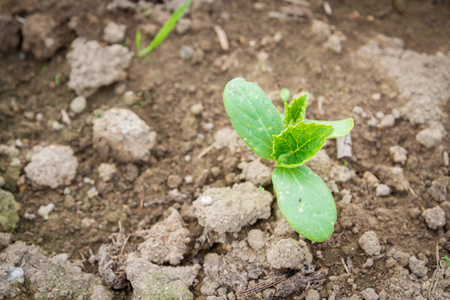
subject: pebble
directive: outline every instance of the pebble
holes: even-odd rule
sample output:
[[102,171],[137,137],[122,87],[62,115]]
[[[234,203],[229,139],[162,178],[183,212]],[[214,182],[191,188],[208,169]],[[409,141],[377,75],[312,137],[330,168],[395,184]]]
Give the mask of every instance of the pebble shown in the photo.
[[338,35],[334,34],[333,34],[329,36],[327,40],[323,45],[326,48],[336,53],[341,53],[342,51],[341,39],[340,39]]
[[96,182],[88,177],[84,177],[83,179],[83,183],[92,185],[96,184],[94,183]]
[[51,126],[53,131],[59,131],[63,129],[64,129],[64,125],[60,123],[57,121],[53,121]]
[[185,33],[189,30],[190,30],[191,26],[191,20],[186,18],[182,18],[180,19],[179,19],[177,24],[175,28],[175,32],[176,30],[177,34],[179,34],[181,35]]
[[190,155],[186,155],[184,158],[184,159],[186,162],[190,162],[191,158],[191,156]]
[[417,259],[416,256],[411,256],[409,259],[409,267],[411,271],[411,272],[420,277],[427,275],[428,270],[426,266],[426,262],[422,260]]
[[37,113],[35,117],[35,120],[39,122],[43,120],[43,116],[44,117],[42,113]]
[[191,184],[193,181],[193,177],[190,175],[186,176],[185,175],[184,179],[186,183],[187,184]]
[[416,136],[416,141],[421,144],[428,148],[430,148],[436,145],[441,141],[443,137],[442,128],[428,128],[419,132]]
[[22,140],[18,138],[15,140],[15,146],[19,148],[23,148],[24,145],[23,144]]
[[249,244],[250,247],[256,250],[260,250],[260,249],[264,248],[265,244],[265,239],[264,234],[261,230],[257,229],[253,229],[248,232],[247,240]]
[[114,175],[117,171],[115,164],[106,163],[102,163],[98,168],[98,172],[100,177],[102,180],[102,181],[107,182],[111,180]]
[[396,163],[399,163],[403,165],[406,163],[407,159],[407,153],[408,153],[406,149],[400,146],[393,146],[389,149],[392,160]]
[[371,98],[376,101],[379,101],[381,98],[381,94],[379,93],[376,93],[372,94]]
[[19,158],[15,157],[11,160],[10,165],[10,167],[19,167],[21,166],[21,162]]
[[445,151],[444,150],[443,155],[444,166],[449,166],[449,155],[447,151]]
[[61,112],[61,117],[62,115],[61,119],[64,124],[69,125],[71,124],[71,121],[69,116],[66,110],[64,109],[62,109]]
[[172,189],[177,188],[181,185],[182,181],[183,181],[181,177],[175,174],[172,174],[168,176],[167,182],[167,186]]
[[384,184],[381,184],[377,186],[376,191],[376,196],[379,197],[389,196],[390,194],[390,190],[389,186],[388,186]]
[[63,192],[64,195],[69,195],[71,192],[71,190],[67,187],[66,187]]
[[182,45],[180,49],[179,54],[181,59],[186,60],[190,58],[193,54],[194,53],[194,49],[190,46],[186,45]]
[[388,114],[382,119],[380,123],[379,128],[390,128],[394,126],[395,124],[395,119],[394,115],[390,114]]
[[375,116],[379,119],[381,120],[382,119],[386,116],[385,115],[383,112],[380,111],[376,113]]
[[377,127],[378,124],[378,120],[375,118],[371,118],[368,122],[368,126],[371,127]]
[[203,109],[203,105],[201,103],[197,103],[197,104],[192,105],[190,109],[192,114],[196,116],[200,115],[202,113]]
[[89,199],[90,197],[90,199],[95,197],[98,196],[98,192],[96,188],[97,187],[92,187],[88,190],[87,195]]
[[35,214],[30,214],[26,212],[24,213],[24,217],[27,221],[28,220],[32,221],[35,220],[36,217]]
[[126,27],[126,25],[122,24],[118,24],[114,22],[109,22],[107,26],[105,27],[103,36],[103,40],[111,44],[119,43],[123,41],[125,37]]
[[377,294],[373,288],[366,288],[365,290],[361,292],[361,294],[364,300],[378,300],[379,298],[378,294]]
[[51,211],[55,208],[55,205],[52,203],[47,204],[49,205],[44,206],[40,206],[37,213],[45,220],[47,220]]
[[26,111],[25,113],[24,111],[24,117],[29,120],[33,120],[35,116],[34,112],[30,111]]
[[320,295],[318,291],[313,289],[309,289],[306,295],[306,296],[305,300],[321,300]]
[[436,206],[436,207],[428,209],[425,210],[422,214],[429,228],[434,230],[444,226],[446,222],[445,213],[443,209],[439,206]]
[[381,246],[380,246],[378,237],[376,233],[372,231],[368,231],[363,234],[359,240],[359,244],[361,248],[365,251],[367,255],[371,256],[375,255],[379,255],[381,250]]

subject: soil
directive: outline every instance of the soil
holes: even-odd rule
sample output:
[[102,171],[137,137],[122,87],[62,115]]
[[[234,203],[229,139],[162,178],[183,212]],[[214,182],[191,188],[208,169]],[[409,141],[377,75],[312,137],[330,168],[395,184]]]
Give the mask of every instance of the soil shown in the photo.
[[[14,240],[41,246],[50,256],[67,252],[71,261],[82,260],[85,272],[98,274],[97,266],[87,260],[101,245],[111,243],[110,236],[121,228],[127,233],[149,228],[166,217],[165,212],[171,207],[183,211],[199,196],[204,188],[232,186],[228,173],[241,173],[236,166],[223,166],[231,156],[245,162],[254,156],[248,148],[234,154],[228,149],[212,149],[199,159],[199,154],[214,143],[214,132],[230,124],[222,103],[223,88],[231,78],[240,77],[259,84],[266,93],[275,97],[275,106],[282,108],[282,102],[276,95],[285,86],[293,93],[310,91],[316,98],[308,108],[308,118],[329,120],[355,117],[355,127],[352,132],[353,156],[339,161],[336,156],[336,141],[330,140],[324,149],[334,162],[344,164],[356,174],[352,180],[338,184],[338,188],[350,191],[352,198],[350,206],[338,205],[338,220],[333,236],[323,243],[307,242],[317,269],[328,268],[325,284],[317,288],[322,298],[334,291],[340,300],[372,287],[378,293],[387,288],[386,281],[393,276],[394,270],[386,265],[387,256],[381,255],[374,258],[373,267],[363,267],[368,258],[358,244],[360,236],[368,230],[375,231],[380,241],[382,254],[393,248],[425,261],[430,279],[439,266],[438,261],[450,252],[449,224],[436,230],[430,230],[420,213],[439,204],[430,196],[429,189],[433,181],[448,182],[449,166],[443,163],[443,151],[450,148],[450,136],[445,134],[439,145],[428,149],[416,142],[416,134],[425,127],[411,124],[406,119],[398,118],[392,128],[369,127],[368,120],[353,113],[355,105],[374,115],[380,111],[387,114],[406,103],[394,81],[378,68],[360,68],[354,53],[379,33],[403,39],[406,49],[429,54],[450,53],[450,1],[409,1],[401,14],[389,1],[328,1],[333,11],[329,17],[321,6],[311,8],[315,19],[326,21],[345,36],[342,53],[331,52],[310,30],[311,19],[303,18],[276,19],[268,16],[269,11],[279,11],[286,1],[259,1],[265,5],[261,10],[255,9],[255,1],[224,1],[214,10],[194,10],[188,14],[193,24],[185,34],[174,33],[150,54],[150,61],[133,57],[126,80],[102,88],[88,98],[87,107],[80,115],[71,114],[71,124],[60,131],[52,130],[52,121],[61,121],[61,109],[69,110],[69,104],[77,95],[67,87],[71,67],[66,59],[72,39],[81,35],[101,42],[104,28],[109,21],[127,25],[124,45],[134,51],[134,35],[140,24],[155,22],[143,12],[119,10],[112,12],[106,9],[106,1],[77,1],[61,0],[21,1],[5,0],[0,5],[0,13],[23,17],[39,12],[54,18],[64,35],[62,47],[50,58],[38,60],[16,48],[0,58],[0,145],[20,139],[21,179],[9,188],[21,206],[19,224],[13,235]],[[114,107],[131,109],[157,133],[157,143],[148,162],[126,164],[102,157],[92,145],[92,119],[103,111]],[[76,177],[68,187],[72,193],[64,195],[64,188],[38,188],[25,179],[26,154],[34,145],[66,144],[72,148],[79,163]],[[377,197],[364,181],[364,172],[369,171],[380,177],[377,167],[383,165],[394,166],[388,148],[399,145],[408,150],[408,162],[402,169],[411,189],[403,191],[393,189],[388,197]],[[201,264],[207,252],[225,254],[231,241],[245,238],[250,229],[266,230],[267,224],[276,221],[275,213],[268,219],[246,227],[237,235],[228,234],[226,244],[216,243],[212,248],[199,251],[193,246],[203,231],[196,218],[181,213],[191,236],[190,251],[181,265]],[[168,175],[193,176],[194,184],[183,182],[178,189],[189,197],[178,202],[169,197]],[[116,163],[118,174],[109,182],[101,184],[97,169],[102,162]],[[55,208],[46,220],[38,216],[33,220],[25,219],[25,214],[37,214],[39,207],[54,202]],[[230,50],[222,50],[212,25],[220,25],[228,37]],[[182,60],[179,53],[182,45],[190,45],[201,57]],[[87,192],[93,186],[84,177],[95,181],[100,196],[88,199]],[[138,193],[136,187],[142,180],[151,184],[146,193]],[[132,290],[114,291],[118,299],[131,298]],[[76,32],[67,28],[72,17],[80,18]],[[191,288],[195,298],[206,299],[198,285]],[[204,108],[196,117],[191,112],[191,107],[199,102]],[[28,112],[44,114],[41,121],[26,118]],[[143,240],[133,237],[128,242],[134,249]],[[442,107],[445,121],[450,111],[448,101]],[[353,217],[352,226],[344,226],[338,221]],[[132,101],[123,96],[126,90],[136,94]],[[6,173],[6,159],[0,165],[0,175]],[[268,54],[268,60],[261,63],[261,51]],[[371,100],[374,93],[381,93],[380,101]],[[449,132],[449,122],[443,121],[444,131]],[[365,220],[375,218],[375,226]],[[144,37],[143,44],[150,42],[150,37]],[[282,39],[271,39],[277,33]],[[334,198],[339,201],[342,197],[337,193]],[[199,282],[205,276],[200,271]],[[450,218],[448,206],[445,217]]]

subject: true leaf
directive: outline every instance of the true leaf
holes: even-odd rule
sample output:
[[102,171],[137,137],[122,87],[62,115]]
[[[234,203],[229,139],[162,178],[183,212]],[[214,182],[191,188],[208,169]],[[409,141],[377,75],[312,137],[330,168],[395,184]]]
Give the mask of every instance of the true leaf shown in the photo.
[[301,165],[314,156],[325,144],[327,138],[332,135],[334,127],[320,124],[301,122],[294,126],[290,126],[282,132],[278,136],[274,136],[273,149],[272,157],[276,160],[277,166],[282,167],[294,168]]
[[284,129],[281,117],[272,102],[257,84],[247,82],[241,78],[235,78],[226,85],[223,96],[223,99],[226,111],[234,128],[237,133],[253,151],[257,155],[266,159],[272,159],[273,136],[278,134]]
[[331,126],[334,128],[333,134],[327,138],[335,138],[345,136],[353,129],[354,123],[353,119],[352,118],[348,118],[346,119],[345,119],[334,121],[311,120],[306,120],[305,118],[305,123],[313,123],[326,125]]
[[307,167],[303,165],[296,168],[285,168],[279,167],[274,170],[272,174],[272,180],[277,196],[277,201],[283,215],[291,226],[300,234],[306,238],[317,242],[321,242],[328,238],[334,232],[334,225],[337,219],[336,206],[333,198],[327,186],[320,177],[313,172]]
[[294,125],[304,120],[308,99],[308,94],[305,93],[299,97],[294,99],[289,105],[285,103],[285,117],[284,122],[286,128],[290,125]]

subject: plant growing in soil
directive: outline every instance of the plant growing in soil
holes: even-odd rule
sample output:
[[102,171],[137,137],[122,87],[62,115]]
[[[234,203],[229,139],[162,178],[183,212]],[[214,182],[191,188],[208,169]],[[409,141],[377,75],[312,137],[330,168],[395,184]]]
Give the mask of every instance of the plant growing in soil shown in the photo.
[[319,150],[325,145],[326,139],[346,136],[352,129],[354,124],[352,118],[335,121],[322,121],[305,119],[308,95],[304,94],[294,100],[289,104],[285,103],[285,111],[284,120],[269,98],[258,85],[248,82],[241,78],[237,78],[230,81],[225,87],[223,98],[226,111],[236,132],[253,151],[256,155],[276,162],[277,167],[272,174],[272,180],[281,212],[292,227],[301,235],[313,241],[322,242],[332,234],[337,217],[335,202],[329,189],[322,179],[303,164],[316,155]]
[[153,50],[163,42],[170,33],[171,33],[178,21],[192,1],[193,0],[187,0],[174,12],[159,31],[151,42],[146,48],[142,49],[141,44],[141,33],[139,28],[136,33],[135,40],[137,50],[137,54],[139,58],[144,58]]

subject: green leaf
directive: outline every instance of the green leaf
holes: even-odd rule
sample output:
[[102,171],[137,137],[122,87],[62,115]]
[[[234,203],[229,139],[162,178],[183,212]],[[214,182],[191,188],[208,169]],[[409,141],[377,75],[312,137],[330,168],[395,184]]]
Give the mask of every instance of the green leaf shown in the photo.
[[284,129],[281,117],[272,102],[257,84],[247,82],[241,78],[235,78],[226,85],[223,96],[223,99],[226,111],[234,128],[237,133],[253,151],[257,155],[266,159],[272,159],[273,136],[278,134]]
[[305,115],[308,99],[308,94],[306,93],[295,99],[289,104],[285,104],[285,117],[284,122],[286,128],[290,125],[295,125],[303,121]]
[[143,57],[147,55],[160,44],[161,44],[172,31],[176,24],[192,1],[193,0],[187,0],[184,4],[179,7],[170,17],[167,21],[159,31],[152,41],[149,46],[148,46],[138,54],[139,57]]
[[277,196],[277,201],[283,215],[289,223],[299,234],[312,241],[321,242],[330,237],[334,230],[334,225],[337,219],[337,215],[335,203],[330,191],[322,179],[307,167],[303,165],[296,168],[285,168],[279,167],[274,170],[272,174],[272,180]]
[[141,31],[138,29],[136,32],[135,41],[137,52],[139,57],[140,57],[141,45]]
[[332,135],[327,138],[334,138],[346,136],[352,130],[354,126],[354,122],[352,118],[346,118],[348,119],[344,119],[336,121],[332,121],[312,120],[304,120],[306,124],[307,123],[313,123],[326,125],[331,126],[333,126],[334,130]]
[[280,93],[280,97],[282,101],[286,104],[289,100],[290,96],[290,92],[289,89],[285,88],[284,88],[282,89],[281,89]]
[[327,138],[333,134],[333,127],[325,125],[312,123],[309,124],[302,122],[294,126],[291,125],[282,132],[278,136],[274,136],[273,151],[272,156],[276,161],[278,166],[292,168],[297,167],[305,163],[309,159],[315,156],[315,155],[325,144]]

